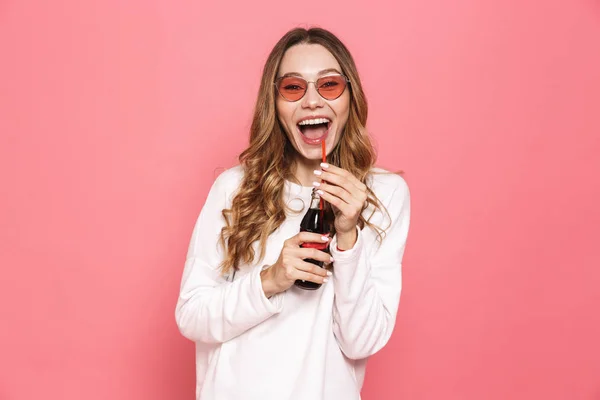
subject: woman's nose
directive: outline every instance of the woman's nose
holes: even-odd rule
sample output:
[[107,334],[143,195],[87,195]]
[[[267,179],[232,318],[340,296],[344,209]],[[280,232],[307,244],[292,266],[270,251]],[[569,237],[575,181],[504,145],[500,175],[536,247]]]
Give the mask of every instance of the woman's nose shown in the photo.
[[313,109],[323,106],[323,98],[321,97],[316,89],[316,84],[311,82],[307,86],[307,90],[303,99],[303,107]]

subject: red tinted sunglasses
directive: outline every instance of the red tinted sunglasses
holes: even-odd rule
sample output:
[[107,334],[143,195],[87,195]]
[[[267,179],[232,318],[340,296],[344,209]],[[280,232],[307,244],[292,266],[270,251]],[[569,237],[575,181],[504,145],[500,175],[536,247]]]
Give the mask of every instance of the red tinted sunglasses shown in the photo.
[[305,94],[308,88],[308,83],[313,83],[320,96],[327,100],[334,100],[341,96],[350,82],[346,76],[335,74],[337,75],[327,75],[316,80],[316,82],[308,81],[300,77],[294,76],[285,76],[277,79],[274,83],[280,95],[286,100],[292,102],[300,100]]

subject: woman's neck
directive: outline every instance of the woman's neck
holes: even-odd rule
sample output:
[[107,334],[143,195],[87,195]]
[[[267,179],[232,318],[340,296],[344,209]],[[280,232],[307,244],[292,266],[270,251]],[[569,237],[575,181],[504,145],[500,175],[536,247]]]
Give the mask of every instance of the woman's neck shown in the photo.
[[316,181],[316,177],[314,174],[313,170],[319,170],[321,161],[319,160],[309,160],[302,157],[301,159],[300,157],[295,160],[294,166],[292,168],[293,175],[299,182],[303,186],[308,187],[312,187],[312,182]]

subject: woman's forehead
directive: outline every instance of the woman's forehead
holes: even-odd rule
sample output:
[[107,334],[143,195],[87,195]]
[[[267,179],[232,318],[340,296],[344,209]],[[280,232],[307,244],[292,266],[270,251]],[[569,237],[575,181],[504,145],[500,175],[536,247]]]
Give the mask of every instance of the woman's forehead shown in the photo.
[[280,64],[278,73],[278,77],[285,75],[294,75],[301,76],[307,79],[317,78],[322,75],[334,73],[341,73],[341,68],[335,57],[323,46],[316,44],[299,44],[288,49],[284,55]]

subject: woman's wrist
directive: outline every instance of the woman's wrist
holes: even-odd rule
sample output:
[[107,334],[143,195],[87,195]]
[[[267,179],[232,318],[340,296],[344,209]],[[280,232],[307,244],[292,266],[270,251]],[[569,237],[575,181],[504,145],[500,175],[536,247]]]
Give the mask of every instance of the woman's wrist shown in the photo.
[[356,227],[348,232],[336,233],[337,241],[337,248],[342,251],[348,250],[353,248],[357,240],[357,231]]
[[271,277],[270,268],[266,268],[260,272],[260,277],[263,291],[266,297],[269,298],[278,293],[275,285]]

